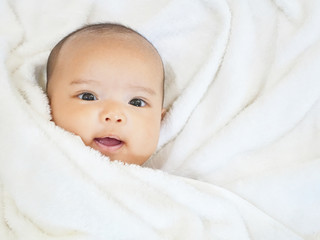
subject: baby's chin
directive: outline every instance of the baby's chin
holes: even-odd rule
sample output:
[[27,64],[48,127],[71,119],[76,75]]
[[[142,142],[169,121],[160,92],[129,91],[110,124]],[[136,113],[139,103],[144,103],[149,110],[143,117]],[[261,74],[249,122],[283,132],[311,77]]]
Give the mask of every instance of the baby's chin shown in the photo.
[[[122,147],[121,148],[114,152],[103,152],[96,148],[94,149],[100,152],[102,154],[110,159],[110,161],[119,161],[128,164],[142,165],[152,156],[150,155],[145,155],[147,156],[140,155],[136,155],[128,152],[124,150],[126,149],[121,149]],[[124,146],[123,146],[124,148],[126,147]],[[122,150],[124,151],[121,151]]]
[[119,156],[115,155],[116,156],[108,156],[107,154],[103,154],[106,156],[112,161],[119,161],[128,164],[142,165],[148,160],[150,156],[148,157],[135,157],[128,155],[123,155],[119,154]]

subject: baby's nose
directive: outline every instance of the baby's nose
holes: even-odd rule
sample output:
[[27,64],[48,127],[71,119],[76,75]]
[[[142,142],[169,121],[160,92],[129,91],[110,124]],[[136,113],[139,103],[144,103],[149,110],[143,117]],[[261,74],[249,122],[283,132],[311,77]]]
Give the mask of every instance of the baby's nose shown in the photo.
[[104,115],[104,121],[109,123],[124,124],[126,123],[126,119],[125,115],[119,112],[109,112]]
[[121,123],[124,121],[124,117],[123,115],[115,114],[111,114],[113,113],[109,114],[105,117],[105,121],[110,122],[110,121],[112,122]]
[[123,104],[116,101],[106,100],[105,101],[101,101],[101,105],[102,103],[100,110],[101,110],[100,115],[100,121],[106,123],[110,124],[114,124],[121,125],[126,124],[127,120],[125,107],[122,105]]

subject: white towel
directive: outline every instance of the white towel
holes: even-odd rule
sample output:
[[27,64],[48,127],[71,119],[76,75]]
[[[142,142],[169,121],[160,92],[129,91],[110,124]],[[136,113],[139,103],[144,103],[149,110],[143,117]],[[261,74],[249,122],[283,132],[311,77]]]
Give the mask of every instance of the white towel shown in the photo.
[[[0,220],[0,239],[235,239],[319,239],[320,235],[320,67],[320,2],[316,0],[160,0],[156,1],[140,0],[72,0],[68,1],[54,0],[0,0]],[[118,22],[134,28],[151,40],[161,53],[166,66],[166,106],[169,110],[163,122],[158,150],[152,159],[142,167],[113,162],[82,143],[80,138],[57,127],[50,120],[50,111],[44,90],[45,82],[44,70],[49,51],[63,36],[84,24],[104,21]]]

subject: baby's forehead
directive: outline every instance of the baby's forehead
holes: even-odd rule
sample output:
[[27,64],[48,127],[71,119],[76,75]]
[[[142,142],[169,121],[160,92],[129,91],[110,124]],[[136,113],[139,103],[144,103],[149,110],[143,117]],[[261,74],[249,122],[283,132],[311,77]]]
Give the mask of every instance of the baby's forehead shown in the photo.
[[163,65],[161,57],[158,52],[152,44],[147,40],[143,37],[137,33],[133,32],[109,32],[105,33],[91,32],[82,32],[74,35],[69,38],[63,45],[60,52],[61,58],[59,59],[65,59],[65,56],[69,55],[68,56],[76,54],[84,53],[92,51],[98,51],[102,52],[106,49],[113,49],[112,54],[116,54],[118,55],[116,51],[127,52],[130,56],[134,51],[135,53],[139,52],[146,63],[151,61],[157,64],[161,70],[162,74],[164,78],[164,72]]
[[103,33],[95,32],[89,32],[81,32],[74,35],[69,38],[63,45],[61,49],[61,53],[69,54],[70,51],[75,53],[79,52],[79,48],[83,49],[98,50],[98,52],[100,48],[112,48],[112,46],[116,45],[116,49],[128,50],[132,50],[136,52],[140,52],[144,58],[147,57],[146,61],[155,61],[159,66],[162,70],[162,74],[164,75],[164,71],[162,59],[160,55],[154,46],[147,40],[143,37],[137,33],[133,32],[101,32]]
[[73,47],[90,45],[97,48],[102,46],[94,43],[101,43],[106,46],[112,42],[122,43],[122,46],[135,46],[135,48],[152,52],[156,55],[159,55],[157,51],[150,42],[149,42],[144,38],[138,34],[134,32],[99,32],[86,31],[80,32],[75,34],[68,39],[67,40],[62,48],[63,49],[73,48]]

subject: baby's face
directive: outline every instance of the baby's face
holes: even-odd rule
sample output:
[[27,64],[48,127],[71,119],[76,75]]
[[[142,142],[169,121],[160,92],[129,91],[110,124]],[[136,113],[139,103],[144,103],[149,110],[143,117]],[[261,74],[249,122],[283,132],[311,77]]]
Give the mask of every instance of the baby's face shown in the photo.
[[98,37],[89,40],[85,37],[77,37],[66,42],[61,50],[53,72],[49,81],[48,89],[53,121],[59,126],[81,137],[85,144],[99,151],[111,159],[141,165],[155,152],[158,141],[161,121],[162,117],[163,73],[161,61],[155,51],[135,37],[120,37],[116,36]]

